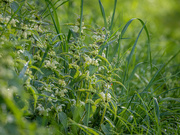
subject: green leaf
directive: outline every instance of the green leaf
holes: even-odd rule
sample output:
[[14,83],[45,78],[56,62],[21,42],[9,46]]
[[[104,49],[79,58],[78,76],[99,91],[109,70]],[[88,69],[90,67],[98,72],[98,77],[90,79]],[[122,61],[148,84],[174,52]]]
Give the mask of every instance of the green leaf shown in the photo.
[[35,110],[37,102],[38,96],[37,95],[38,93],[35,87],[31,85],[28,85],[28,87],[30,91],[34,98],[34,110]]
[[103,125],[105,124],[101,124],[101,128],[105,135],[111,135],[112,134],[111,131],[112,130],[110,126],[108,125],[110,124]]
[[158,120],[158,125],[160,122],[160,114],[158,102],[156,98],[154,96],[155,109],[155,113]]
[[59,119],[63,126],[66,134],[67,134],[68,121],[67,116],[64,112],[61,112],[58,114],[59,118]]
[[19,78],[23,78],[28,67],[29,61],[24,65],[24,66],[19,75]]
[[[15,12],[17,11],[19,7],[19,4],[15,1],[14,1],[11,3],[10,4],[11,9]],[[20,15],[20,12],[18,11],[17,14]]]

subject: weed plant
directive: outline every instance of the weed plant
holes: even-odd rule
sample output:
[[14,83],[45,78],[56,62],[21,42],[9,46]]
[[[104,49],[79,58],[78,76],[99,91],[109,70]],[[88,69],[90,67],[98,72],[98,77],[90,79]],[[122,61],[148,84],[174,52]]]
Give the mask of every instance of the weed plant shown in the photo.
[[[71,135],[82,134],[93,134],[97,135],[102,134],[108,135],[125,134],[180,134],[180,112],[179,99],[180,95],[179,76],[179,67],[170,62],[178,55],[179,51],[162,63],[157,63],[158,59],[151,57],[151,50],[149,33],[145,23],[140,19],[136,18],[131,19],[125,24],[116,29],[113,29],[113,24],[116,13],[116,7],[119,1],[114,0],[114,4],[112,16],[107,20],[102,0],[98,0],[99,8],[104,24],[103,26],[85,24],[86,18],[83,17],[84,7],[84,0],[82,0],[79,8],[80,12],[75,22],[62,23],[58,20],[62,12],[58,12],[58,8],[68,7],[66,13],[71,18],[73,10],[70,9],[75,1],[69,0],[62,0],[52,1],[48,0],[36,1],[23,0],[23,1],[4,0],[0,2],[0,134],[6,135],[13,134],[67,134]],[[131,23],[139,23],[142,27],[129,39],[128,29]],[[139,43],[138,41],[144,30],[143,39],[147,39]]]

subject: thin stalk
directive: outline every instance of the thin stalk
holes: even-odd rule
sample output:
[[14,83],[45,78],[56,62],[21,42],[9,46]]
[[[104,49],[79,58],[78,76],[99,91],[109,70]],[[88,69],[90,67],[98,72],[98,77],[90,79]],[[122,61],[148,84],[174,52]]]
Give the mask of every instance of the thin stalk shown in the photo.
[[103,122],[106,111],[107,105],[105,102],[105,108],[104,106],[103,114],[101,119],[100,126]]
[[84,0],[81,0],[81,5],[80,9],[81,7],[80,16],[80,34],[79,32],[81,38],[82,23],[83,17],[83,6]]

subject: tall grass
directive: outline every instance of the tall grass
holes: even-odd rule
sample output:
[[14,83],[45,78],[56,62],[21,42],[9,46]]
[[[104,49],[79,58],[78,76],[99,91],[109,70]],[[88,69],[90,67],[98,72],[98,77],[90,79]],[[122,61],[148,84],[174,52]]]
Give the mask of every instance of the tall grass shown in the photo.
[[[99,8],[101,12],[100,16],[104,22],[104,26],[90,26],[86,24],[86,18],[83,14],[86,9],[85,1],[81,0],[78,15],[77,22],[62,24],[64,21],[59,19],[64,17],[58,10],[60,8],[72,7],[65,4],[71,2],[71,5],[76,3],[76,1],[54,1],[44,0],[38,6],[38,1],[11,2],[1,1],[0,20],[1,20],[0,27],[1,31],[0,42],[0,86],[1,84],[0,99],[0,118],[0,134],[96,134],[175,134],[180,132],[179,126],[180,120],[179,113],[179,74],[171,61],[176,57],[178,57],[179,51],[163,63],[156,64],[157,59],[150,56],[155,52],[151,52],[150,35],[145,22],[138,18],[130,19],[127,23],[122,26],[115,27],[116,8],[120,2],[114,0],[114,7],[112,7],[112,15],[109,22],[107,21],[106,10],[103,5],[103,1],[98,0]],[[132,22],[137,23],[138,20],[141,26],[132,39],[127,37]],[[142,36],[147,41],[139,42]],[[68,10],[67,15],[71,14],[72,10]],[[172,72],[168,71],[169,64]]]

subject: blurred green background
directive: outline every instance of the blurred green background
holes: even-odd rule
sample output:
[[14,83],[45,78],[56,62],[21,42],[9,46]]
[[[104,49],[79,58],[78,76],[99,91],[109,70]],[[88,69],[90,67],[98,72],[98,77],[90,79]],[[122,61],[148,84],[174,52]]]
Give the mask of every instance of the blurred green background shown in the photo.
[[[146,22],[151,37],[152,57],[158,57],[162,60],[167,59],[178,51],[180,47],[180,9],[179,4],[180,6],[180,0],[170,0],[172,1],[166,0],[131,0],[125,1],[121,0],[117,0],[117,4],[113,30],[116,30],[119,26],[123,26],[132,18],[139,18]],[[98,0],[90,0],[92,1],[85,0],[84,3],[84,20],[85,24],[89,24],[93,26],[103,26],[103,18],[104,17],[100,16],[101,12],[99,6]],[[63,6],[64,7],[59,8],[59,15],[61,23],[74,22],[79,17],[80,11],[80,1],[70,0],[71,1]],[[101,0],[104,7],[107,19],[110,23],[111,16],[113,12],[114,2],[113,0]],[[137,35],[142,26],[137,22],[132,24],[132,26],[128,29],[129,33],[128,34],[132,33]],[[176,57],[176,61],[180,62],[180,58]],[[69,14],[66,13],[68,9]]]

